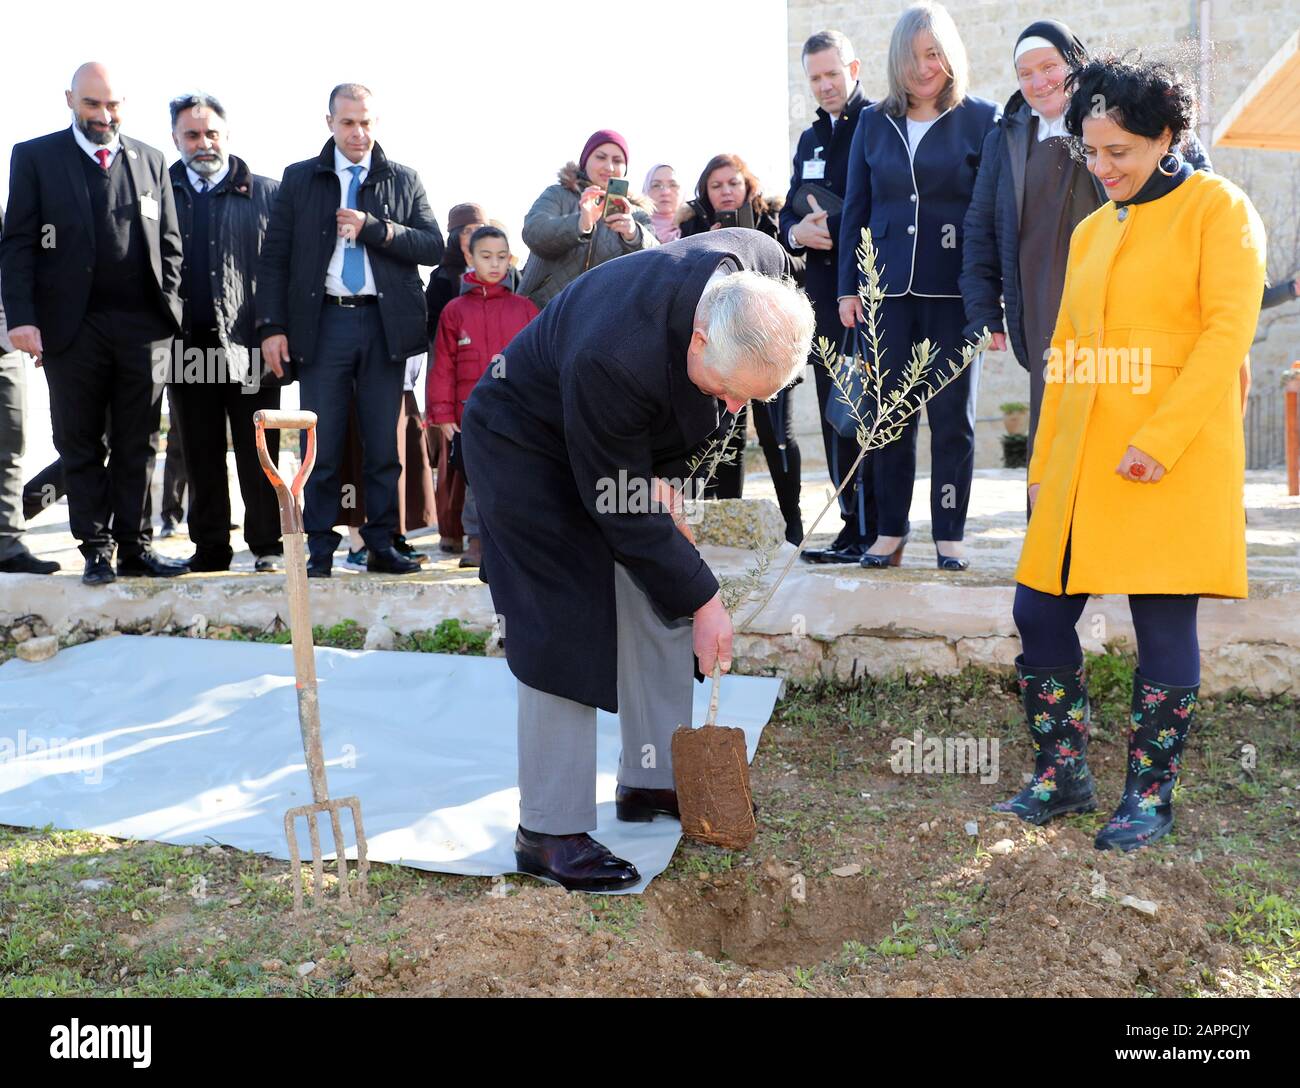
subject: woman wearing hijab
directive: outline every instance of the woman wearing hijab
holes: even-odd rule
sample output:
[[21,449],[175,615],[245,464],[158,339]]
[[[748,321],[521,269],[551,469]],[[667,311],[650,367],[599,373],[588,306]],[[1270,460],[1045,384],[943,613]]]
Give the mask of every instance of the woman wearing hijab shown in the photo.
[[530,253],[518,291],[541,309],[582,272],[621,255],[659,244],[650,218],[653,207],[645,198],[630,194],[626,204],[605,212],[605,191],[610,179],[625,177],[628,166],[627,141],[613,129],[602,129],[590,135],[576,163],[571,161],[559,171],[557,183],[542,191],[525,218],[521,236]]
[[675,220],[681,201],[680,183],[676,180],[674,168],[668,164],[657,164],[648,171],[644,184],[644,192],[652,202],[655,209],[651,216],[653,227],[659,243],[666,243],[681,237],[681,231]]
[[1014,617],[1023,645],[1016,663],[1025,712],[1036,755],[1032,780],[1018,795],[994,807],[1036,824],[1096,806],[1087,758],[1089,704],[1076,625],[1091,594],[1128,594],[1137,643],[1126,780],[1120,804],[1095,840],[1098,849],[1140,847],[1167,834],[1173,825],[1172,796],[1197,703],[1200,669],[1196,614],[1200,596],[1245,598],[1247,589],[1243,488],[1244,450],[1239,373],[1255,330],[1264,281],[1265,243],[1263,225],[1247,196],[1227,179],[1193,168],[1174,149],[1194,122],[1192,91],[1167,65],[1108,57],[1090,61],[1073,75],[1064,124],[1110,199],[1076,228],[1069,253],[1061,305],[1049,349],[1037,442],[1028,473],[1031,514],[1017,575]]

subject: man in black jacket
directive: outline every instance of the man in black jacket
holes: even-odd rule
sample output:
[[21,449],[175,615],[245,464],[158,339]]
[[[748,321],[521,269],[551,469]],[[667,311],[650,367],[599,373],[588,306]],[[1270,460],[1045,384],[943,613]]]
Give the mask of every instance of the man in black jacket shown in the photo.
[[587,835],[596,828],[596,707],[619,712],[623,743],[615,805],[620,819],[644,822],[658,812],[677,815],[669,735],[691,716],[692,653],[705,673],[730,666],[732,632],[716,579],[694,546],[688,529],[651,496],[672,497],[663,481],[685,477],[685,458],[719,428],[719,399],[734,414],[750,399],[769,400],[805,366],[815,320],[807,299],[783,277],[788,261],[780,244],[756,230],[727,227],[608,261],[570,283],[485,372],[468,399],[461,430],[466,471],[478,503],[483,566],[503,628],[507,661],[518,682],[520,813],[515,853],[520,870],[581,890],[613,890],[639,882],[637,870]]
[[[850,149],[859,114],[869,103],[858,82],[860,63],[848,38],[834,30],[815,33],[802,48],[803,65],[818,106],[815,121],[799,136],[789,193],[780,215],[782,237],[793,252],[807,254],[805,286],[817,316],[817,337],[827,337],[838,349],[845,334],[838,313],[835,246],[841,216],[820,208],[814,194],[809,202],[798,199],[800,191],[818,187],[842,199],[845,193]],[[841,530],[828,548],[804,550],[802,559],[819,563],[857,563],[876,538],[872,475],[860,466],[840,496]],[[809,358],[814,371],[823,441],[832,482],[837,486],[860,452],[856,440],[839,436],[826,420],[826,407],[835,387],[815,348]]]
[[[188,532],[196,548],[189,567],[195,571],[228,571],[232,557],[226,427],[228,419],[244,506],[244,536],[259,572],[279,569],[277,557],[282,555],[278,498],[261,467],[255,444],[253,413],[260,409],[274,409],[280,406],[280,379],[264,370],[254,319],[255,274],[261,245],[279,182],[251,173],[245,161],[227,153],[228,124],[222,105],[211,95],[191,94],[172,99],[170,106],[174,142],[182,157],[170,170],[185,254],[182,283],[184,306],[181,338],[176,341],[169,395],[184,421],[182,436],[191,494]],[[264,432],[272,460],[278,458],[279,430]]]
[[291,359],[298,365],[301,407],[317,413],[317,465],[306,486],[304,521],[309,540],[309,576],[328,578],[340,536],[332,529],[340,498],[340,476],[350,403],[355,398],[364,451],[367,570],[409,574],[420,567],[394,549],[398,512],[397,425],[407,358],[427,350],[425,297],[417,266],[438,264],[444,243],[417,172],[387,159],[374,134],[377,119],[369,89],[351,82],[333,88],[326,120],[332,136],[317,157],[287,167],[264,240],[256,301],[257,324],[265,360],[278,377]]
[[[88,62],[79,68],[65,97],[73,113],[72,127],[17,145],[13,151],[6,228],[0,247],[3,298],[14,348],[36,355],[49,385],[54,438],[67,482],[70,527],[86,560],[83,580],[90,585],[113,581],[112,550],[116,540],[118,575],[173,576],[187,572],[186,564],[153,553],[145,500],[156,456],[164,365],[181,316],[178,293],[182,252],[171,187],[161,152],[119,134],[123,102],[104,66]],[[106,416],[111,440],[106,468],[104,439]]]

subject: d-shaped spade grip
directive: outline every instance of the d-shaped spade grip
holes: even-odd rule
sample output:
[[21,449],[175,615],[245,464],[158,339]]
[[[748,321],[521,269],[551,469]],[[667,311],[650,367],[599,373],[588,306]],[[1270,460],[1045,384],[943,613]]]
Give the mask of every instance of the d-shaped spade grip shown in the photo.
[[[314,466],[316,454],[316,413],[308,411],[297,412],[263,409],[254,413],[255,439],[258,456],[264,472],[276,491],[280,509],[282,534],[303,533],[302,512],[299,500],[304,486]],[[301,429],[307,432],[306,452],[299,469],[291,485],[287,485],[270,457],[266,446],[264,433],[266,428],[279,429]]]

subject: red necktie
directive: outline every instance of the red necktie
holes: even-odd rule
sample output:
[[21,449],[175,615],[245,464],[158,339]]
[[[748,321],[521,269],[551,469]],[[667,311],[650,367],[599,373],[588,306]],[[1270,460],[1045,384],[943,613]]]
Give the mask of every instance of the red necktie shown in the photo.
[[100,164],[102,169],[107,172],[109,165],[109,160],[111,152],[105,148],[99,148],[94,153]]

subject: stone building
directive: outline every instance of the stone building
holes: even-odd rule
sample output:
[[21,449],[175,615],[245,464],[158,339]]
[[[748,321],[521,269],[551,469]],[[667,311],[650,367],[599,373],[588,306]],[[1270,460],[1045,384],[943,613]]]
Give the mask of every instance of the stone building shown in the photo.
[[[1040,17],[1064,20],[1092,50],[1139,48],[1149,55],[1174,62],[1198,81],[1200,110],[1198,133],[1209,148],[1215,169],[1245,188],[1269,229],[1269,281],[1278,283],[1300,269],[1300,154],[1211,147],[1212,127],[1300,23],[1300,8],[1294,0],[1130,0],[1102,3],[1097,0],[1055,0],[1050,4],[1020,0],[951,0],[946,4],[962,35],[971,61],[971,93],[1003,103],[1016,88],[1011,58],[1014,41],[1024,27]],[[801,66],[801,48],[808,35],[830,27],[848,34],[862,62],[862,84],[873,100],[885,94],[885,62],[891,29],[909,0],[877,0],[857,3],[787,0],[790,148],[811,119],[814,107]],[[1251,355],[1255,384],[1247,419],[1248,464],[1253,468],[1279,464],[1283,458],[1280,372],[1300,356],[1300,301],[1266,312]],[[998,404],[1011,400],[1028,401],[1028,377],[1008,352],[986,355],[980,393],[978,467],[1000,464],[998,437],[1002,429]],[[922,433],[917,456],[924,458],[927,439]]]

